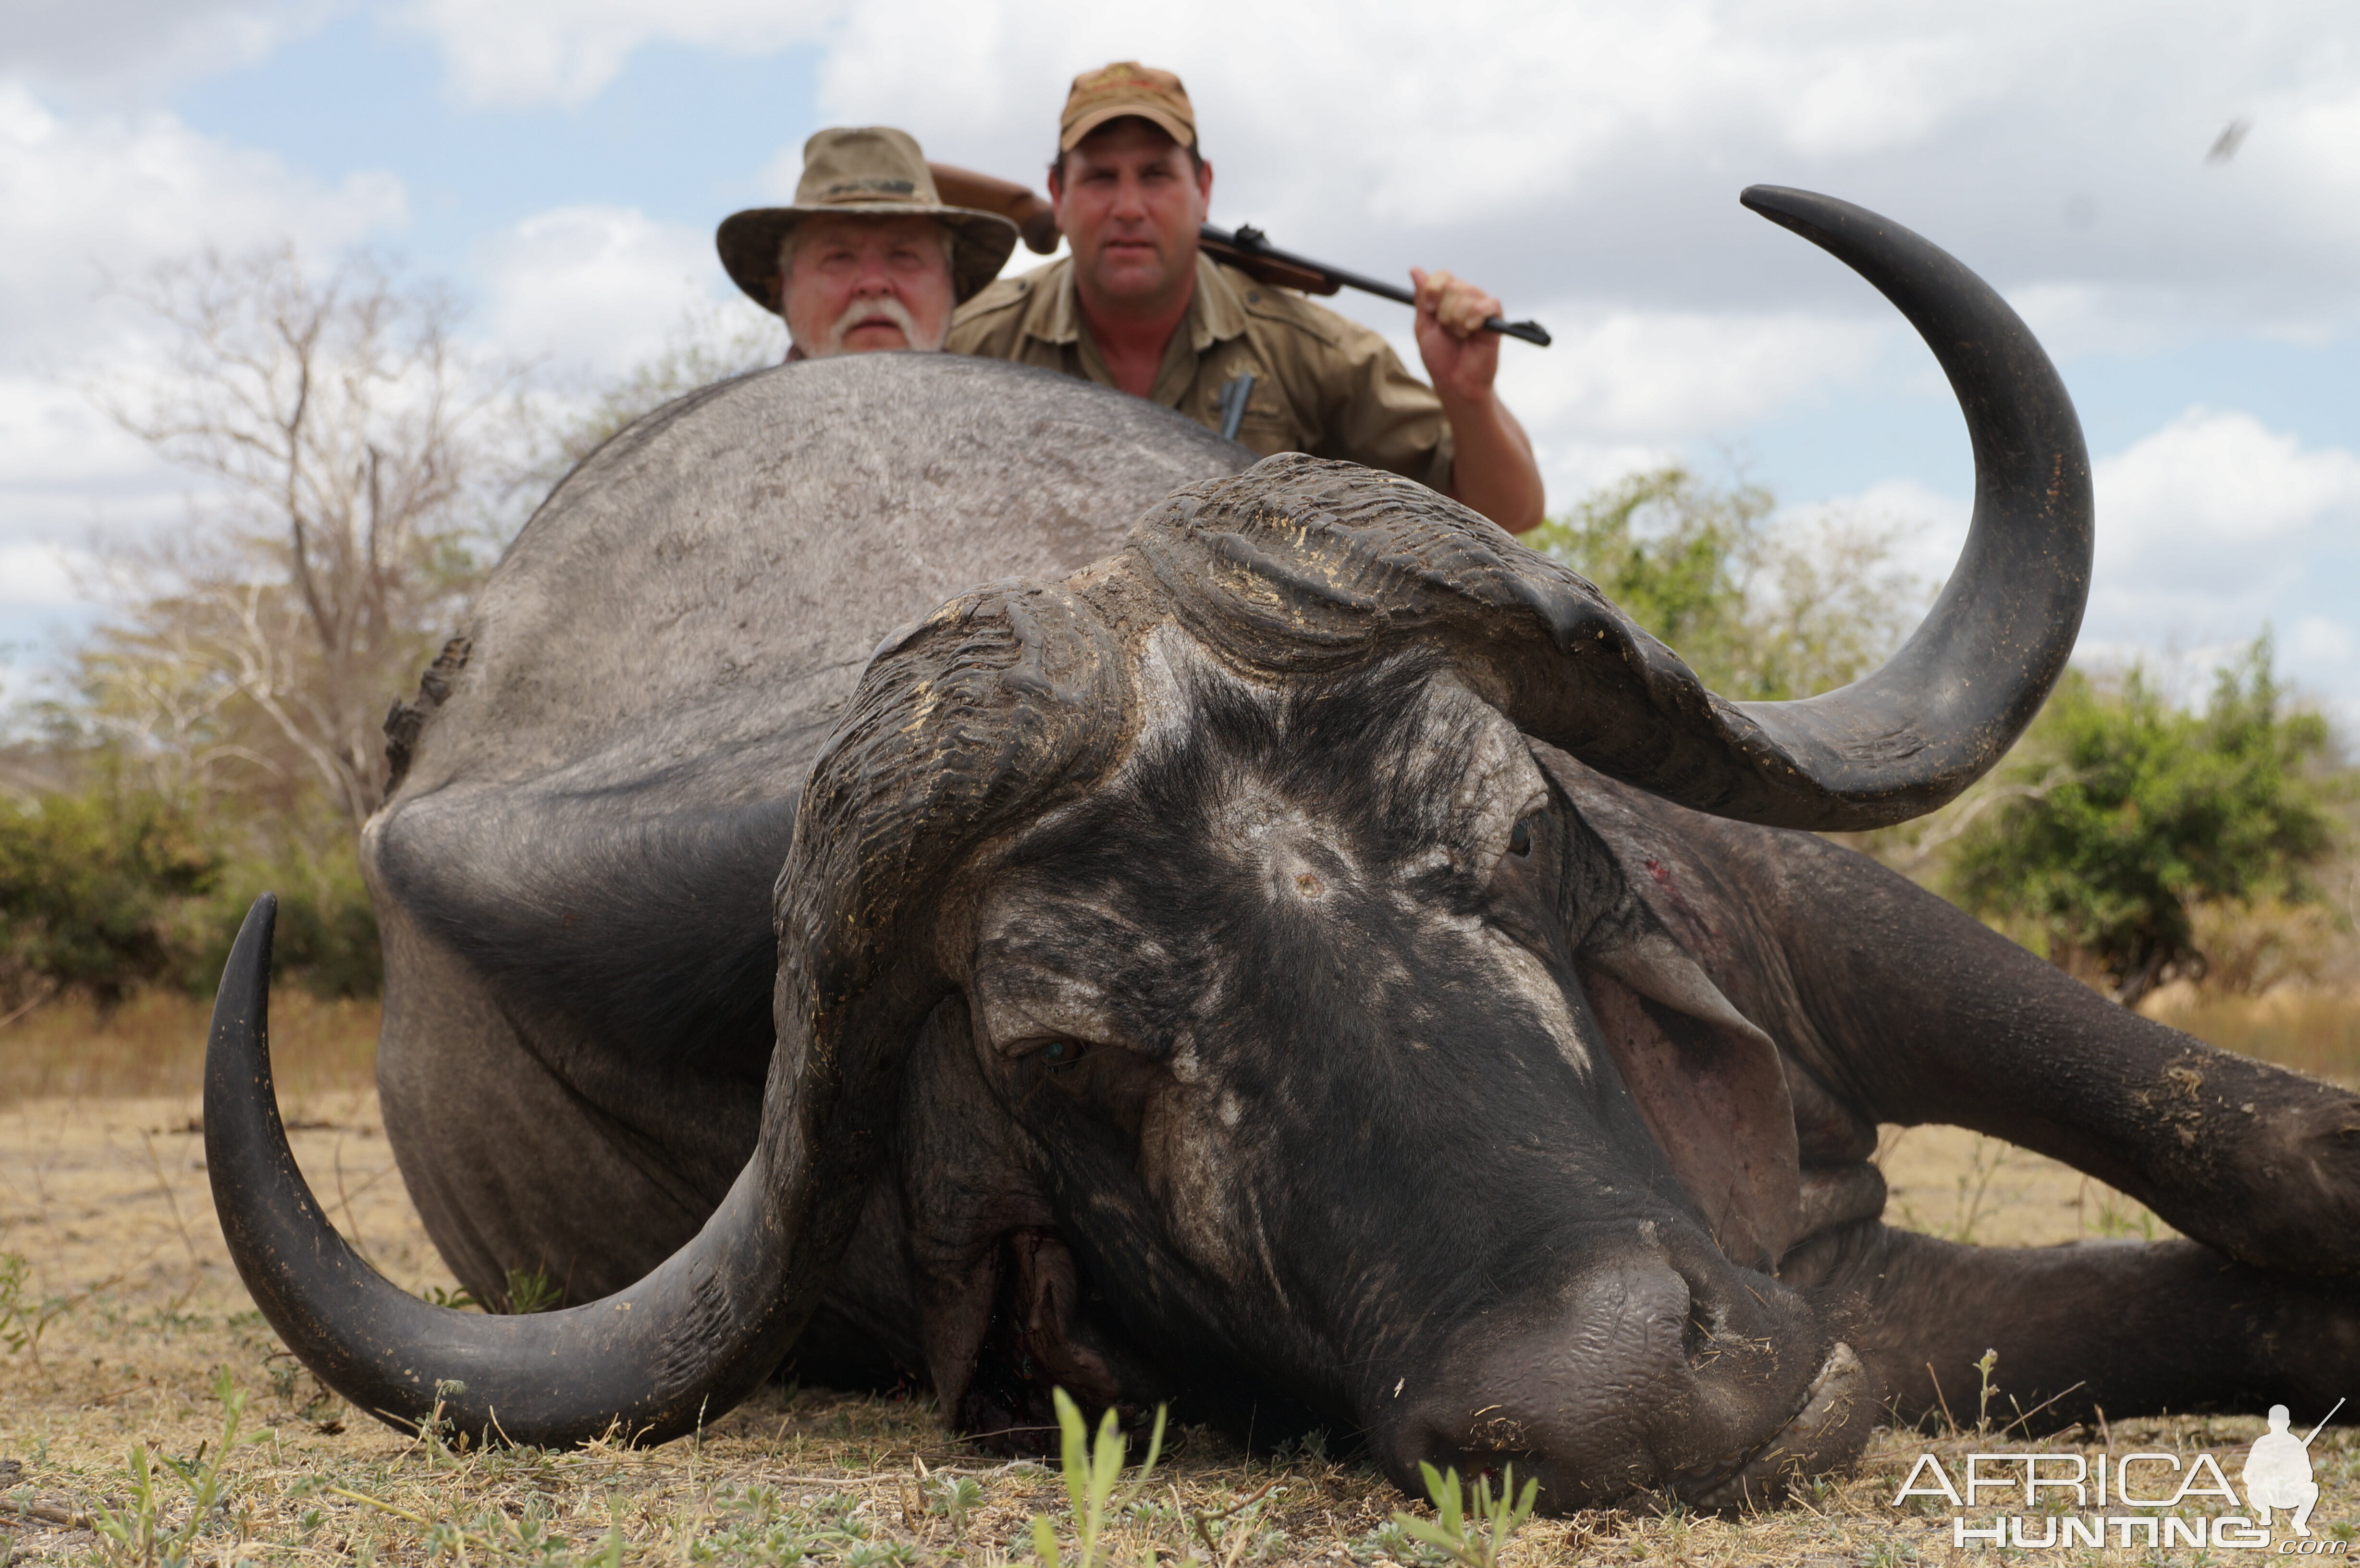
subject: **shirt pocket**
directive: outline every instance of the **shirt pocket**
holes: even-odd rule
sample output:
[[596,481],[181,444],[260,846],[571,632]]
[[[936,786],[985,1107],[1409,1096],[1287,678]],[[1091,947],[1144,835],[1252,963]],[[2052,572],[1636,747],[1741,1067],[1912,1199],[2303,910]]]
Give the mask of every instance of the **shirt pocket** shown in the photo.
[[1227,376],[1211,382],[1203,394],[1202,423],[1218,433],[1223,429],[1222,391],[1240,376],[1251,373],[1254,377],[1234,438],[1259,457],[1307,449],[1307,434],[1276,377],[1254,365],[1239,366]]

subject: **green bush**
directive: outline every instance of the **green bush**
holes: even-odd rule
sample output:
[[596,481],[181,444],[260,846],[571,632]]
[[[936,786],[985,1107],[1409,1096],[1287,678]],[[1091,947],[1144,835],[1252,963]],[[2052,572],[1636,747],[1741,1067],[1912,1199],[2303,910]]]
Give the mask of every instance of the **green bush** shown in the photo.
[[1526,537],[1525,542],[1582,573],[1634,622],[1674,649],[1710,688],[1733,700],[1786,700],[1839,688],[1873,670],[1897,646],[1926,593],[1896,561],[1896,528],[1867,517],[1829,512],[1774,523],[1775,497],[1755,485],[1714,486],[1680,466],[1633,475],[1591,495]]
[[2220,675],[2206,711],[2197,714],[2174,708],[2136,671],[2112,686],[2070,670],[1995,782],[2015,798],[1978,818],[1959,841],[1950,882],[1951,893],[1974,912],[2032,923],[2046,935],[2055,960],[2084,959],[2104,975],[2125,1006],[2171,977],[2202,978],[2207,960],[2196,939],[2195,911],[2203,905],[2244,905],[2266,898],[2299,905],[2317,897],[2305,874],[2334,850],[2338,828],[2330,804],[2339,787],[2322,775],[2330,737],[2317,714],[2283,712],[2267,638]]
[[27,801],[0,801],[0,981],[16,998],[54,988],[81,990],[107,1004],[178,967],[174,929],[180,909],[213,891],[224,863],[220,848],[191,811],[167,798],[109,779],[78,793],[44,793]]
[[268,889],[279,898],[274,938],[275,970],[322,998],[376,996],[382,988],[382,968],[377,931],[353,842],[336,833],[326,850],[300,842],[275,846],[270,853],[243,856],[225,866],[212,895],[191,912],[193,921],[186,949],[192,960],[177,982],[193,993],[209,992],[217,981],[242,921],[254,898]]
[[[248,905],[266,887],[281,897],[275,947],[278,972],[323,996],[374,995],[382,982],[375,922],[350,842],[338,833],[303,835],[289,826],[275,843],[252,824],[228,822],[103,770],[82,788],[0,801],[0,1011],[52,992],[80,992],[111,1007],[142,985],[163,985],[202,995],[213,989]],[[333,848],[310,847],[323,835]]]

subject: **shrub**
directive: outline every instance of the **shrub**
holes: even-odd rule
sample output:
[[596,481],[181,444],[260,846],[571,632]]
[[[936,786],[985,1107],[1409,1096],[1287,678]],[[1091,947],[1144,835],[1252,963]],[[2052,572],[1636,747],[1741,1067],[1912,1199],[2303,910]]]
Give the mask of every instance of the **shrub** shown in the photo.
[[11,1009],[50,989],[77,988],[112,1005],[134,987],[176,968],[175,918],[183,905],[201,900],[214,887],[224,860],[218,845],[185,805],[108,778],[80,792],[45,792],[27,800],[0,800],[0,984]]
[[279,971],[324,997],[375,995],[382,982],[377,931],[353,847],[340,833],[306,834],[285,823],[274,841],[255,824],[232,822],[103,769],[80,788],[0,800],[0,1014],[58,992],[77,991],[110,1007],[144,985],[161,985],[201,995],[212,990],[251,899],[267,887],[281,895],[275,951]]
[[2114,686],[2070,671],[1999,779],[2022,793],[1974,821],[1958,842],[1951,890],[1973,911],[2032,924],[2046,936],[2054,960],[2094,966],[2125,1006],[2172,977],[2202,978],[2209,957],[2197,940],[2198,911],[2205,906],[2303,905],[2318,896],[2305,875],[2335,848],[2334,787],[2321,775],[2329,746],[2326,725],[2316,714],[2283,712],[2266,638],[2221,675],[2203,713],[2176,710],[2136,670]]

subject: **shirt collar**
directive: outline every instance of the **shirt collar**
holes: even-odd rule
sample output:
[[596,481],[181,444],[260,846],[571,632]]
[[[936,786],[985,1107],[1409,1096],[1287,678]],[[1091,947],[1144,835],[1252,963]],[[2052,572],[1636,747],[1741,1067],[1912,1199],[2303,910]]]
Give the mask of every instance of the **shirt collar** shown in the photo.
[[1248,326],[1246,309],[1236,289],[1212,259],[1200,252],[1197,256],[1196,287],[1184,326],[1191,332],[1191,344],[1199,354],[1215,343],[1243,335]]
[[[1200,354],[1215,343],[1238,337],[1247,330],[1247,312],[1238,291],[1211,259],[1200,251],[1196,258],[1196,281],[1190,303],[1179,327],[1193,351]],[[1061,261],[1054,287],[1035,288],[1022,321],[1022,332],[1030,338],[1058,344],[1077,343],[1083,325],[1071,257]]]

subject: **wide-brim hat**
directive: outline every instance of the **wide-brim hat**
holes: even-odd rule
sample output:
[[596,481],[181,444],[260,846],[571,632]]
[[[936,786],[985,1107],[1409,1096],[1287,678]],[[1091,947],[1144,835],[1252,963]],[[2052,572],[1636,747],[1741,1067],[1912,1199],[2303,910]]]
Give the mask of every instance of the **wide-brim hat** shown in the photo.
[[716,250],[733,282],[765,309],[777,310],[770,285],[778,273],[781,245],[797,222],[812,216],[929,217],[942,223],[952,237],[952,274],[956,301],[965,302],[995,278],[1020,239],[1015,224],[997,213],[944,204],[915,138],[891,126],[820,130],[805,143],[803,169],[792,206],[745,210],[726,218],[716,231]]

